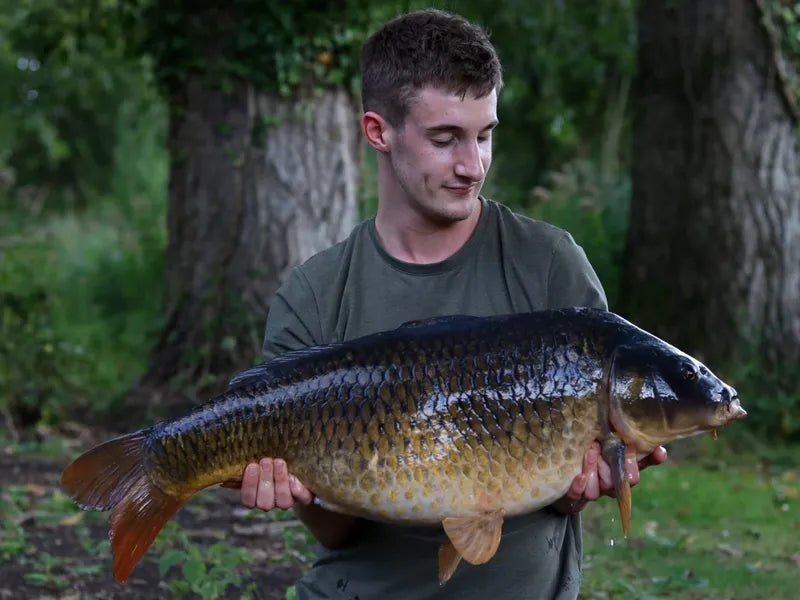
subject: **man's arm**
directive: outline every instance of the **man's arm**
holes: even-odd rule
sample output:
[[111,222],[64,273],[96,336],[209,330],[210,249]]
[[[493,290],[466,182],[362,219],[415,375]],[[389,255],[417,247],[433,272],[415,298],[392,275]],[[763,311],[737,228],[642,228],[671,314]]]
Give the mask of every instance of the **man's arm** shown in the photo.
[[241,491],[242,504],[250,508],[258,508],[267,512],[276,508],[285,509],[292,508],[297,516],[309,530],[318,542],[331,549],[346,546],[357,525],[357,518],[325,510],[313,503],[313,494],[295,477],[289,474],[286,463],[281,459],[264,458],[247,466],[243,477]]
[[[242,503],[246,506],[267,511],[277,508],[292,509],[318,542],[330,549],[346,545],[355,531],[358,519],[326,510],[313,503],[313,493],[289,473],[285,462],[279,458],[265,458],[247,466],[242,480],[241,495]],[[318,313],[313,291],[298,269],[293,269],[273,299],[267,319],[263,350],[265,361],[285,352],[322,343]]]
[[[574,306],[584,306],[608,310],[607,301],[599,279],[590,264],[582,248],[576,244],[571,235],[566,234],[555,246],[549,271],[548,284],[548,308],[558,308]],[[584,456],[583,470],[574,480],[566,495],[552,505],[557,510],[566,514],[578,512],[584,508],[589,501],[594,501],[603,495],[614,496],[614,488],[609,465],[602,459],[599,443],[595,442],[587,450]],[[649,455],[638,461],[632,451],[626,456],[626,473],[631,486],[635,486],[639,482],[641,470],[649,466],[663,463],[667,458],[666,448],[659,447]]]

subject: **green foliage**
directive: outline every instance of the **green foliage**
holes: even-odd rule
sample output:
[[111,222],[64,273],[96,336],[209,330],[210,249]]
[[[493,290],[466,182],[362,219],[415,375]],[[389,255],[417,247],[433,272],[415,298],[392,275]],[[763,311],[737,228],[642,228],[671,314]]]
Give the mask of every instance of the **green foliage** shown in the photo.
[[55,421],[69,413],[90,408],[107,411],[144,366],[150,344],[159,324],[165,238],[163,230],[163,206],[146,206],[149,218],[146,231],[131,230],[122,212],[111,206],[92,216],[54,218],[40,227],[32,226],[22,234],[31,238],[47,231],[47,237],[40,242],[20,243],[3,251],[0,272],[0,400],[18,412],[30,414],[33,420]]
[[733,369],[729,369],[736,383],[736,388],[748,413],[748,428],[766,437],[776,437],[788,440],[800,441],[800,387],[797,383],[797,364],[787,363],[780,365],[771,365],[755,356]]
[[[747,454],[727,453],[727,461],[708,467],[692,464],[669,464],[644,471],[640,484],[634,489],[631,530],[628,539],[622,538],[616,502],[606,497],[583,512],[584,552],[581,599],[670,598],[690,599],[713,598],[761,599],[768,589],[770,599],[795,599],[798,563],[796,529],[800,521],[800,475],[796,468],[765,470],[753,465]],[[731,427],[730,436],[735,436],[738,423]]]
[[0,206],[0,402],[27,421],[55,421],[70,413],[89,408],[108,410],[145,366],[147,355],[159,325],[163,282],[163,256],[166,243],[165,212],[166,154],[162,137],[166,122],[164,107],[157,104],[140,127],[132,127],[134,103],[119,111],[118,134],[110,152],[111,166],[106,174],[108,195],[91,195],[86,210],[47,214],[10,200],[11,192]]
[[162,553],[159,562],[159,576],[165,579],[171,571],[180,568],[181,576],[167,581],[167,587],[172,597],[181,598],[191,593],[202,599],[228,598],[226,593],[229,587],[239,590],[239,597],[248,597],[252,589],[242,592],[241,585],[252,557],[247,550],[231,546],[222,540],[206,548],[202,545],[193,543],[177,524],[171,521],[167,525],[155,543],[154,550]]
[[110,193],[108,173],[114,166],[114,151],[125,131],[140,129],[145,120],[158,118],[160,103],[150,83],[150,69],[146,58],[125,53],[135,34],[136,2],[99,2],[44,0],[15,2],[0,0],[0,75],[4,81],[0,96],[0,172],[4,172],[13,193],[0,199],[9,206],[17,204],[36,214],[47,208],[85,207],[90,197]]
[[608,2],[584,2],[577,0],[534,2],[493,2],[486,0],[454,0],[443,4],[488,28],[503,64],[505,85],[498,107],[500,123],[496,133],[494,181],[502,181],[501,193],[492,195],[505,203],[519,207],[530,206],[529,192],[545,174],[576,158],[595,160],[607,175],[616,176],[620,163],[625,167],[630,129],[629,92],[636,65],[636,3],[632,0],[615,0]]
[[247,80],[262,90],[289,97],[302,89],[307,90],[343,86],[356,93],[358,88],[360,46],[373,27],[409,4],[405,2],[372,2],[368,0],[344,0],[328,3],[305,0],[281,4],[251,0],[235,0],[223,6],[202,7],[188,0],[172,0],[168,2],[151,2],[145,14],[146,35],[143,49],[155,58],[157,78],[169,90],[178,90],[190,73],[202,73],[204,77],[224,90],[230,86],[234,78]]
[[18,517],[23,513],[26,508],[28,499],[25,489],[21,486],[7,487],[0,494],[0,532],[0,557],[4,561],[9,560],[16,556],[27,554],[33,547],[27,538],[25,530],[18,521]]
[[800,105],[800,77],[797,72],[800,65],[800,3],[793,0],[768,0],[764,5],[769,19],[776,30],[782,58],[786,65],[784,72],[788,80],[789,92],[793,95],[796,105]]
[[527,212],[531,217],[545,221],[566,229],[584,249],[604,287],[611,309],[615,306],[619,291],[620,271],[626,238],[628,222],[628,209],[630,198],[630,183],[627,177],[610,180],[605,180],[600,176],[597,165],[591,162],[579,160],[565,164],[562,168],[547,175],[543,184],[533,190],[530,201],[531,207]]

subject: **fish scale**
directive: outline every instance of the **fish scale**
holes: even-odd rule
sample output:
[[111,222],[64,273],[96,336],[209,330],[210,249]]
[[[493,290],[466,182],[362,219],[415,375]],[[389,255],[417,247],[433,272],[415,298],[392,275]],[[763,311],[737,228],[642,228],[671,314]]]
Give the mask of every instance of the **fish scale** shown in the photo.
[[669,440],[722,426],[744,414],[734,391],[693,358],[612,313],[590,309],[567,309],[487,318],[457,316],[432,319],[343,343],[295,351],[235,376],[226,392],[186,415],[107,442],[79,457],[64,469],[61,486],[85,509],[112,509],[111,531],[115,578],[124,581],[166,521],[195,492],[214,484],[237,485],[247,463],[265,457],[281,457],[322,506],[354,516],[410,524],[441,523],[448,537],[440,552],[440,581],[446,581],[462,557],[475,565],[490,559],[499,544],[503,517],[543,508],[563,496],[581,470],[584,452],[595,439],[600,441],[612,474],[626,534],[630,513],[630,492],[624,465],[626,447],[642,455]]

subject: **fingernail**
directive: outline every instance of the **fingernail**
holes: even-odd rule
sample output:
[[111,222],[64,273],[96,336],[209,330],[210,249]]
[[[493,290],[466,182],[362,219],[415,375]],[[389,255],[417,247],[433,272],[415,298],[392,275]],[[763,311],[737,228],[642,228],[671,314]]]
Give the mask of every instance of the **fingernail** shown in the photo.
[[257,474],[258,468],[259,468],[257,464],[255,464],[251,463],[246,466],[245,474],[251,476],[253,476]]

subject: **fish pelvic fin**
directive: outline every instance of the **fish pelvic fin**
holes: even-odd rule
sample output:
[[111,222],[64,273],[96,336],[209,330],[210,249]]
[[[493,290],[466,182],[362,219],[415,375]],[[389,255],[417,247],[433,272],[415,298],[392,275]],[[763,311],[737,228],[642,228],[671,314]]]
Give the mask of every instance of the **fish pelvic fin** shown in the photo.
[[499,509],[476,516],[446,518],[441,522],[455,553],[457,558],[453,558],[446,542],[440,549],[440,581],[442,574],[443,556],[445,565],[452,565],[449,575],[454,571],[461,557],[470,563],[476,565],[485,563],[493,557],[496,552],[500,542],[504,513],[504,509]]
[[142,556],[153,542],[164,525],[175,513],[191,494],[177,496],[166,493],[153,483],[142,462],[143,449],[149,430],[145,429],[106,442],[90,450],[77,458],[64,469],[61,480],[63,490],[83,509],[102,510],[112,510],[110,535],[114,559],[114,577],[120,584],[125,582]]
[[605,460],[609,465],[620,514],[624,537],[628,536],[632,507],[631,489],[625,466],[625,443],[619,438],[612,434],[603,443],[602,455]]
[[462,556],[455,548],[449,537],[441,545],[439,549],[439,581],[440,585],[444,585],[452,576],[461,560]]

